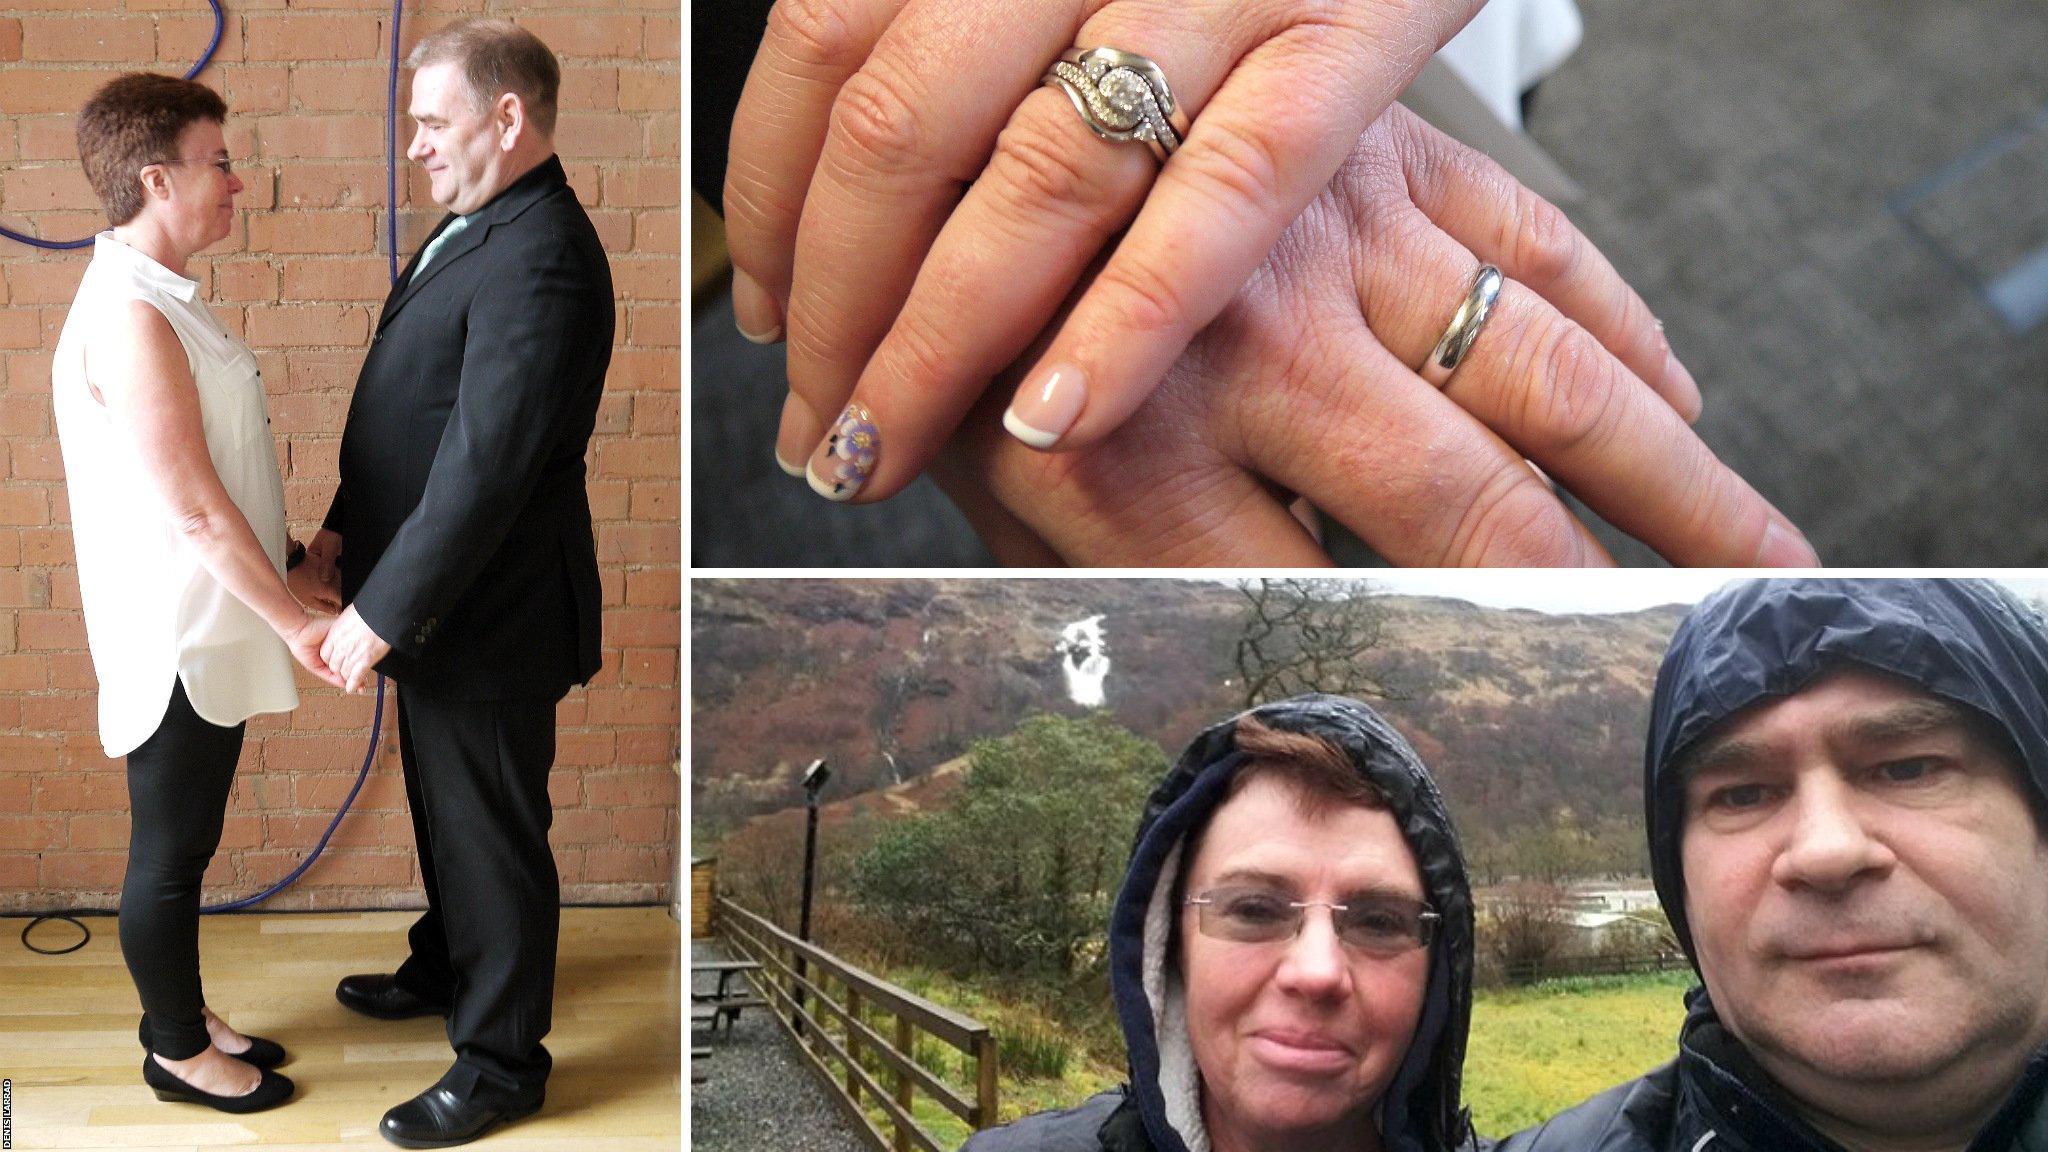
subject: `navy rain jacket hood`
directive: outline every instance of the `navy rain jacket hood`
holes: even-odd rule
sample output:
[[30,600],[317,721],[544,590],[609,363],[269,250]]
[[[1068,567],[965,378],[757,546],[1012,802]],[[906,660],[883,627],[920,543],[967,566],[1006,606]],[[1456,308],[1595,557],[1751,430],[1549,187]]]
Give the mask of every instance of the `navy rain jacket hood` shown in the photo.
[[[1685,916],[1680,853],[1684,790],[1678,767],[1687,751],[1718,725],[1750,705],[1792,694],[1825,672],[1849,665],[1888,673],[1982,714],[2008,733],[2038,803],[2048,800],[2048,629],[2036,613],[1998,585],[1975,581],[1801,579],[1749,581],[1724,588],[1702,602],[1677,629],[1658,677],[1646,753],[1645,791],[1653,872],[1661,901],[1689,956],[1694,954]],[[1840,1152],[1840,1145],[1811,1128],[1720,1020],[1702,986],[1690,992],[1676,1060],[1503,1141],[1495,1152]],[[2048,1147],[2048,1110],[2040,1107],[2048,1077],[2048,1049],[2031,1058],[2003,1104],[1971,1141],[1970,1152],[2027,1152]]]
[[[1460,1103],[1460,1082],[1470,1014],[1474,917],[1464,860],[1442,796],[1412,748],[1384,719],[1356,701],[1328,695],[1307,695],[1259,707],[1250,713],[1269,728],[1318,736],[1342,748],[1359,771],[1384,797],[1416,860],[1430,905],[1442,916],[1423,1011],[1406,1058],[1381,1101],[1381,1130],[1388,1152],[1444,1152],[1466,1144],[1470,1119]],[[1183,1028],[1176,983],[1166,956],[1177,879],[1185,865],[1181,850],[1190,832],[1204,826],[1227,795],[1229,780],[1247,758],[1234,747],[1235,716],[1198,735],[1147,801],[1129,868],[1111,914],[1110,951],[1113,997],[1129,1053],[1133,1099],[1156,1152],[1186,1152],[1187,1109],[1193,1108],[1199,1125],[1199,1093],[1173,1091],[1195,1074],[1183,1035],[1161,1046],[1160,1027]]]
[[[1183,999],[1169,956],[1184,846],[1191,831],[1204,827],[1228,794],[1231,777],[1248,758],[1235,747],[1236,716],[1198,735],[1146,802],[1128,871],[1112,909],[1109,946],[1113,1000],[1128,1050],[1131,1082],[1064,1111],[1037,1113],[1013,1124],[980,1132],[965,1145],[966,1152],[1204,1152],[1210,1146],[1200,1113],[1199,1080],[1186,1034]],[[1352,699],[1308,694],[1248,712],[1270,728],[1319,736],[1341,748],[1363,777],[1382,794],[1418,865],[1429,902],[1441,916],[1422,1013],[1408,1051],[1380,1103],[1379,1125],[1387,1152],[1456,1152],[1473,1147],[1469,1115],[1461,1105],[1460,1084],[1469,1021],[1473,959],[1473,911],[1464,863],[1443,799],[1412,748],[1382,717]]]
[[1680,854],[1685,788],[1677,768],[1684,753],[1721,722],[1755,703],[1793,694],[1824,672],[1850,664],[1901,677],[1930,693],[1979,711],[2004,729],[2018,753],[2038,803],[2048,804],[2048,631],[2038,614],[1998,584],[1976,580],[1907,580],[1783,579],[1745,581],[1722,588],[1701,602],[1673,635],[1656,682],[1645,761],[1645,805],[1653,876],[1660,901],[1689,958],[1694,954],[1686,916]]

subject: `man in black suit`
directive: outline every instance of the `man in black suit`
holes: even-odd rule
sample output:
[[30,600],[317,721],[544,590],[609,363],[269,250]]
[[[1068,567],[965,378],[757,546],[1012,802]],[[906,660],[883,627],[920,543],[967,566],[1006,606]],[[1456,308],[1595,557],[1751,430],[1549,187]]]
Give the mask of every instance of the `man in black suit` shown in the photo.
[[295,581],[305,597],[342,609],[322,652],[355,691],[377,670],[396,681],[401,759],[429,908],[409,932],[410,956],[394,975],[350,976],[336,990],[341,1003],[379,1019],[445,1013],[456,1062],[435,1086],[385,1114],[379,1131],[401,1147],[450,1147],[539,1109],[551,1060],[541,1041],[550,1026],[560,887],[548,840],[556,702],[599,669],[600,596],[584,463],[611,349],[614,321],[611,279],[603,248],[552,150],[560,67],[544,43],[505,19],[464,20],[422,40],[408,61],[415,70],[409,113],[419,126],[407,155],[430,174],[433,200],[451,210],[388,296],[357,384],[340,451],[340,486]]

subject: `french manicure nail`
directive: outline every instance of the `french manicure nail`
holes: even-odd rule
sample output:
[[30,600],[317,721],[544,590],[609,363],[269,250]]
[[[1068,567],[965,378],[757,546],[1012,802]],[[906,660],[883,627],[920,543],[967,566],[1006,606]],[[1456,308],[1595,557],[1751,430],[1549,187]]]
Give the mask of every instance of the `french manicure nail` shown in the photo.
[[1668,387],[1674,394],[1674,407],[1688,423],[1694,422],[1702,411],[1703,401],[1702,395],[1694,378],[1668,348],[1663,377]]
[[805,470],[811,488],[826,499],[843,502],[856,496],[875,470],[880,436],[869,410],[858,401],[848,404],[810,458]]
[[782,312],[779,304],[771,294],[746,272],[735,267],[732,279],[732,295],[736,325],[745,339],[758,344],[772,344],[782,340],[784,332]]
[[1004,417],[1004,426],[1015,437],[1031,447],[1042,450],[1052,447],[1068,432],[1085,405],[1087,396],[1085,376],[1078,368],[1068,365],[1054,365],[1040,370],[1020,388]]
[[1818,555],[1804,537],[1787,523],[1774,519],[1769,525],[1756,560],[1760,566],[1778,568],[1812,568],[1821,566]]
[[818,443],[823,434],[818,418],[809,406],[795,392],[786,395],[780,417],[774,453],[777,466],[790,477],[801,478],[805,476],[804,466],[791,460],[803,460],[805,451]]

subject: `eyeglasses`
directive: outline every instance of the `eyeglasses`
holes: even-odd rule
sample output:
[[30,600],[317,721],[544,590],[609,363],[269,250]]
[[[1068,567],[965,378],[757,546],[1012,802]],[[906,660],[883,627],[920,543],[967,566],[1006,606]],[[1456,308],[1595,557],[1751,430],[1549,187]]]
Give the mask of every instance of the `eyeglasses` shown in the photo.
[[167,165],[202,164],[213,166],[219,169],[223,174],[232,175],[232,160],[225,157],[220,158],[205,158],[175,159],[156,162]]
[[1268,943],[1295,938],[1301,929],[1308,907],[1328,907],[1338,939],[1351,948],[1388,956],[1431,945],[1441,916],[1424,903],[1395,895],[1363,894],[1344,903],[1292,900],[1280,893],[1256,887],[1228,887],[1211,890],[1183,902],[1197,908],[1197,925],[1203,936],[1240,943]]

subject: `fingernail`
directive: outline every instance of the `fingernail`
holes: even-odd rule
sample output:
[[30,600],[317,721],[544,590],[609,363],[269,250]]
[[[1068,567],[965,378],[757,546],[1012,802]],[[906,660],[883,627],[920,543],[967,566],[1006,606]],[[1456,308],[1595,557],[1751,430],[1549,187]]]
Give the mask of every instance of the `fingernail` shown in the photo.
[[1757,555],[1758,566],[1780,568],[1812,568],[1822,566],[1817,553],[1800,533],[1787,522],[1772,520],[1768,526],[1766,535]]
[[1004,417],[1004,426],[1015,437],[1031,447],[1042,450],[1052,447],[1067,433],[1085,405],[1087,394],[1085,377],[1081,370],[1069,365],[1054,365],[1040,370],[1020,388]]
[[1694,378],[1668,348],[1663,377],[1673,395],[1674,407],[1689,424],[1696,421],[1702,410],[1703,398]]
[[741,334],[750,341],[759,344],[774,344],[783,338],[783,319],[780,306],[773,296],[753,278],[735,267],[732,279],[732,295],[736,324]]
[[778,467],[792,478],[805,477],[804,465],[793,462],[805,459],[806,453],[818,444],[824,433],[823,426],[807,402],[793,392],[787,395],[781,412],[774,454]]
[[812,489],[829,500],[845,502],[857,495],[874,471],[879,445],[879,434],[868,409],[858,401],[848,404],[808,461],[805,472]]

